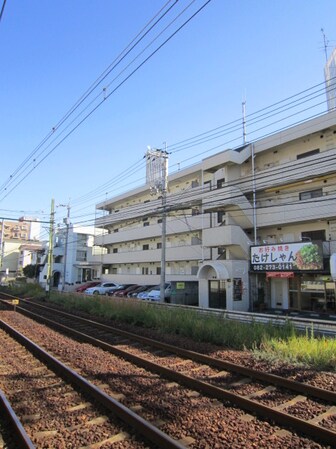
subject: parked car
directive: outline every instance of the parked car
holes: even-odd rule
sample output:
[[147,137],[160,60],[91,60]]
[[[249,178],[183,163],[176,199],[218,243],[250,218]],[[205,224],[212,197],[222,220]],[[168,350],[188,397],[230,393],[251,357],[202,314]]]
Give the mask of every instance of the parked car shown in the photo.
[[[148,293],[147,299],[151,301],[160,301],[160,285],[158,285],[150,291]],[[169,283],[165,283],[165,300],[168,301],[170,300],[171,292],[171,284]]]
[[139,286],[134,290],[133,290],[127,294],[127,297],[132,298],[136,298],[139,293],[149,291],[155,286],[153,285],[141,285],[143,286]]
[[134,284],[129,286],[125,289],[118,290],[115,294],[115,296],[122,297],[126,297],[128,293],[134,291],[138,286],[138,284]]
[[108,293],[112,289],[120,285],[113,282],[104,282],[92,287],[87,289],[83,292],[87,295],[102,295]]
[[90,281],[81,285],[74,290],[77,292],[84,292],[86,289],[97,286],[98,285],[102,282],[100,281]]
[[115,287],[116,288],[112,288],[105,294],[108,296],[114,296],[120,291],[122,291],[126,289],[132,285],[134,284],[120,284]]
[[139,293],[138,293],[137,297],[138,299],[142,299],[143,300],[148,299],[148,295],[150,291],[152,291],[154,287],[153,286],[149,288]]

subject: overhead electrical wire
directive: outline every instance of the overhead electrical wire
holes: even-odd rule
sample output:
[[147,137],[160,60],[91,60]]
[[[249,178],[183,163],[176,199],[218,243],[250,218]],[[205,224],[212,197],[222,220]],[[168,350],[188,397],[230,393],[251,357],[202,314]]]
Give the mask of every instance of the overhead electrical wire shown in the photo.
[[[108,94],[104,91],[103,95],[104,95],[103,99],[86,114],[77,124],[73,126],[71,130],[59,141],[38,161],[36,157],[31,161],[30,165],[34,165],[33,166],[24,177],[22,177],[8,192],[5,186],[13,184],[15,177],[12,175],[2,187],[0,192],[5,190],[6,194],[0,199],[0,201],[7,197],[20,183],[27,178],[30,173],[34,170],[66,139],[80,126],[112,95],[131,77],[145,64],[165,45],[179,32],[198,14],[205,8],[205,6],[212,1],[208,0],[189,17],[174,31],[134,69]],[[192,0],[188,6],[195,2],[195,0]],[[177,18],[172,20],[171,24],[174,23]],[[22,164],[26,165],[27,160]],[[77,118],[83,113],[81,113],[75,118]],[[187,7],[183,10],[186,11]]]

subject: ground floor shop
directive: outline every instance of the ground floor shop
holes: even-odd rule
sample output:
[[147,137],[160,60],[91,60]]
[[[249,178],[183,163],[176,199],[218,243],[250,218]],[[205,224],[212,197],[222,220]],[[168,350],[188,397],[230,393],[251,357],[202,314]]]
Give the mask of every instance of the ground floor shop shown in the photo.
[[258,275],[252,274],[252,283],[258,285],[258,295],[252,304],[254,311],[269,309],[279,310],[302,311],[310,311],[336,313],[336,284],[329,275],[309,274],[305,274],[286,272],[288,273],[279,273],[279,276],[274,276],[274,272],[272,276],[268,276],[268,273],[258,273]]
[[251,305],[252,310],[272,309],[277,310],[331,312],[336,314],[335,295],[335,276],[331,272],[330,255],[324,253],[322,242],[295,242],[290,243],[256,246],[251,247],[250,280],[252,300]]

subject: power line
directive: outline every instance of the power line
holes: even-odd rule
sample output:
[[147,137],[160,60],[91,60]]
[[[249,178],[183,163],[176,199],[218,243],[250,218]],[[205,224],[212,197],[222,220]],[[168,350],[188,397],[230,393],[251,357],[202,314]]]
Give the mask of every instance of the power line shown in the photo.
[[0,21],[1,21],[4,11],[6,3],[6,0],[3,0],[2,9],[1,7],[0,16]]
[[[47,150],[45,149],[29,164],[34,166],[8,191],[3,196],[0,201],[7,197],[11,192],[27,178],[30,173],[34,170],[63,142],[80,126],[109,98],[131,77],[145,64],[164,46],[179,32],[198,14],[203,10],[205,6],[212,1],[208,0],[180,26],[153,51],[134,69],[108,94],[104,90],[103,95],[103,99],[99,101],[97,105],[92,108],[77,124],[73,126],[71,130],[65,134],[66,135],[48,151],[43,158],[37,161],[37,158],[43,156],[41,155]],[[8,190],[6,186],[14,183],[17,176],[38,149],[40,149],[53,134],[57,130],[53,128],[52,132],[48,135],[34,151],[21,165],[14,175],[11,175],[10,177],[2,187],[0,191]],[[93,99],[89,105],[80,112],[71,123],[71,125],[78,119],[89,106],[92,106],[93,102],[98,99],[98,97],[102,95],[102,93]],[[179,16],[172,20],[171,24],[175,22]],[[189,5],[191,5],[196,0],[192,0]],[[29,169],[29,165],[25,170],[25,171]],[[182,11],[186,11],[188,7]],[[64,133],[64,129],[61,133]]]

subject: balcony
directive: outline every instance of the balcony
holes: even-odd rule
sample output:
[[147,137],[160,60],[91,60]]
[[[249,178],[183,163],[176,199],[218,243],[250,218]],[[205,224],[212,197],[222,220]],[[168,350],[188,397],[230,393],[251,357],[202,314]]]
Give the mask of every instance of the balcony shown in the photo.
[[[106,264],[116,264],[139,263],[146,263],[153,262],[160,263],[161,259],[161,249],[150,249],[148,250],[127,251],[110,254],[105,254],[97,256],[93,256],[92,260]],[[196,260],[196,261],[210,258],[210,252],[209,248],[204,248],[200,245],[191,245],[187,246],[183,246],[171,247],[167,246],[166,251],[166,262],[175,261]]]
[[[131,242],[148,239],[160,238],[162,234],[162,223],[158,224],[154,224],[147,226],[139,226],[132,228],[128,228],[120,229],[120,231],[95,237],[95,245],[101,246],[115,244],[123,242]],[[183,233],[192,233],[210,226],[210,217],[207,215],[203,216],[199,214],[194,216],[182,217],[178,219],[171,217],[167,217],[167,238],[171,235]]]
[[207,247],[229,247],[230,251],[235,257],[239,258],[243,257],[244,258],[248,257],[251,242],[247,236],[242,229],[238,226],[230,225],[225,226],[220,226],[212,228],[205,229],[203,233],[203,245]]
[[316,200],[298,201],[288,204],[271,205],[267,207],[259,207],[256,212],[257,216],[257,222],[258,228],[269,226],[283,225],[286,224],[313,221],[335,217],[335,205],[336,195],[326,195]]

